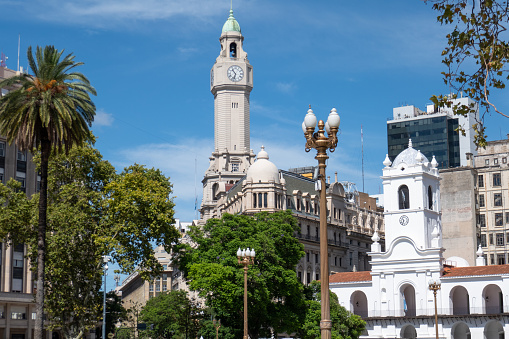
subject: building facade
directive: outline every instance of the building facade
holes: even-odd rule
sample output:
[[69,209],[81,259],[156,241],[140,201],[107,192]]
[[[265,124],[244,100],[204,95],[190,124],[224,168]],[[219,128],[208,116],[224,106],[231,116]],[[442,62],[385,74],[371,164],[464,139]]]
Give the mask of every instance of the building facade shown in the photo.
[[[476,148],[474,144],[474,136],[475,132],[472,127],[478,115],[478,104],[468,98],[451,99],[453,107],[457,105],[464,105],[473,107],[477,113],[470,113],[465,116],[454,115],[451,107],[438,108],[433,105],[428,105],[425,112],[412,105],[393,108],[393,118],[387,121],[387,131],[388,153],[391,162],[401,152],[405,149],[410,137],[415,148],[420,150],[428,158],[435,156],[440,169],[467,165],[466,153],[476,154]],[[465,136],[455,130],[461,126],[465,131]]]
[[[34,299],[35,277],[30,268],[30,261],[26,258],[27,250],[25,244],[0,243],[0,338],[7,339],[33,339],[35,320],[35,306]],[[35,165],[32,161],[32,153],[25,151],[21,151],[13,144],[9,145],[5,137],[0,136],[0,182],[5,185],[11,178],[21,183],[21,189],[29,196],[37,192],[40,186],[40,178],[37,174]],[[15,76],[17,72],[4,67],[0,67],[0,81]],[[1,88],[1,97],[14,88]],[[51,337],[51,332],[47,331],[47,337]]]
[[[398,155],[392,163],[388,157],[384,162],[383,177],[385,208],[386,242],[387,246],[384,251],[378,242],[379,236],[374,234],[370,253],[372,270],[368,272],[356,272],[338,273],[330,277],[330,288],[338,297],[340,304],[367,321],[367,329],[361,338],[476,338],[495,339],[506,338],[509,334],[509,265],[485,266],[483,251],[479,248],[475,267],[452,267],[444,261],[441,217],[440,180],[437,161],[434,157],[431,162],[419,151],[410,146]],[[430,287],[433,282],[440,286],[435,297]],[[435,311],[438,320],[435,324]]]
[[508,163],[509,155],[509,134],[507,139],[488,142],[485,148],[480,148],[477,156],[474,157],[477,177],[476,183],[477,197],[477,223],[480,230],[480,240],[482,248],[488,264],[493,265],[500,265],[509,263],[509,167]]
[[[262,148],[254,163],[249,168],[244,178],[226,192],[220,192],[217,196],[217,201],[212,214],[219,217],[224,213],[235,214],[235,213],[250,214],[265,211],[272,212],[290,209],[299,222],[299,230],[295,235],[304,246],[305,255],[300,261],[297,267],[298,278],[305,284],[320,279],[319,192],[316,188],[316,171],[311,168],[311,172],[305,173],[299,169],[294,169],[294,172],[280,170],[269,159],[268,153]],[[374,233],[384,234],[383,213],[376,207],[376,199],[354,189],[352,183],[337,182],[337,174],[334,181],[327,183],[326,192],[327,203],[329,267],[330,272],[358,271],[369,270],[368,252],[372,242],[371,237]]]

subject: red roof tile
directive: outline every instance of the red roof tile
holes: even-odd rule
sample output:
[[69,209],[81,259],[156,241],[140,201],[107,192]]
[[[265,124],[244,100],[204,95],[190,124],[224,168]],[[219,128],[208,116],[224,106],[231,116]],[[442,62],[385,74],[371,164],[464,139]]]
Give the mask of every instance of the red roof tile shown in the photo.
[[445,277],[452,277],[473,276],[496,275],[499,274],[509,274],[509,265],[490,265],[488,266],[459,267],[445,268],[443,275]]
[[371,271],[362,271],[360,272],[343,272],[337,273],[329,277],[329,283],[354,282],[365,281],[371,281],[372,279],[370,272]]

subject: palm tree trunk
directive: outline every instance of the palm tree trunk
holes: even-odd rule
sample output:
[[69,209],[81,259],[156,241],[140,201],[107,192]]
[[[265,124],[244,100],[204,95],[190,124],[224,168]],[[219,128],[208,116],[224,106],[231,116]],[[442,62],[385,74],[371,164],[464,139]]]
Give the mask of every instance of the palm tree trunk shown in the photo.
[[41,145],[41,178],[40,187],[39,210],[38,233],[37,258],[37,274],[36,307],[35,334],[34,335],[35,339],[43,339],[44,329],[44,293],[45,271],[46,234],[47,218],[47,195],[48,197],[47,185],[49,157],[51,152],[51,145],[49,140],[42,140]]

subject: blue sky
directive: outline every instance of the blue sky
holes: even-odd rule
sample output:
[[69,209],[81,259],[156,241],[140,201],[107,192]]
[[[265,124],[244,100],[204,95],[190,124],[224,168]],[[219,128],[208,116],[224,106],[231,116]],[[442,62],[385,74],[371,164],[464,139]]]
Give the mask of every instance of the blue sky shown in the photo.
[[[392,115],[392,108],[410,103],[424,110],[432,94],[449,93],[439,74],[445,69],[440,62],[447,29],[440,26],[431,7],[420,0],[369,1],[235,0],[232,7],[244,35],[244,48],[254,69],[254,88],[251,94],[251,147],[256,154],[263,143],[274,164],[283,169],[317,164],[313,153],[305,153],[301,123],[310,103],[318,118],[326,119],[331,108],[336,107],[341,118],[339,146],[330,158],[327,170],[332,179],[336,170],[340,180],[354,181],[362,190],[360,129],[363,124],[364,137],[365,191],[374,195],[381,191],[381,168],[387,151],[386,122]],[[76,55],[76,60],[86,62],[80,70],[89,78],[99,95],[95,98],[98,114],[92,128],[98,139],[95,147],[119,170],[135,162],[161,169],[173,182],[177,217],[187,222],[196,217],[194,208],[195,194],[201,199],[201,180],[208,165],[208,158],[213,150],[213,97],[209,90],[209,73],[221,47],[218,40],[230,7],[230,0],[86,0],[76,1],[40,0],[0,0],[2,19],[0,23],[0,50],[8,56],[7,67],[16,69],[18,34],[21,35],[21,65],[27,68],[26,51],[28,46],[52,44]],[[489,140],[505,138],[509,121],[494,115],[487,120]],[[509,111],[506,97],[500,94],[497,99],[502,110]]]

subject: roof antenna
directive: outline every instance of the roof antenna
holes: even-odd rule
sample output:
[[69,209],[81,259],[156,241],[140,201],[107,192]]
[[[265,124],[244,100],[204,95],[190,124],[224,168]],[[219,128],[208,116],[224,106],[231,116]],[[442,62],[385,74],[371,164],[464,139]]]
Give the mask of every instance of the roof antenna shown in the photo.
[[361,159],[362,177],[362,192],[365,192],[364,181],[364,159],[363,142],[363,127],[361,123]]
[[20,61],[20,33],[18,36],[18,51],[17,66],[17,71],[20,71],[20,64],[19,59]]

